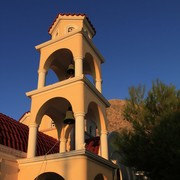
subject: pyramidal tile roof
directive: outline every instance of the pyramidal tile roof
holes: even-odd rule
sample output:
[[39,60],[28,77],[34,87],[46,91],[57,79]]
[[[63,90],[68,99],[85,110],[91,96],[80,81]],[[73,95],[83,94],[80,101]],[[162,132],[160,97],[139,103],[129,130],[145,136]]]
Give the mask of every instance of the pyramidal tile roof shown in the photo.
[[[27,152],[28,141],[29,127],[25,125],[1,113],[0,114],[0,144],[23,152]],[[58,153],[59,151],[59,141],[41,132],[38,132],[37,136],[37,140],[36,155],[39,156],[49,154]],[[95,154],[99,154],[98,153],[100,142],[100,138],[98,137],[94,137],[87,140],[86,141],[86,149],[91,152]]]

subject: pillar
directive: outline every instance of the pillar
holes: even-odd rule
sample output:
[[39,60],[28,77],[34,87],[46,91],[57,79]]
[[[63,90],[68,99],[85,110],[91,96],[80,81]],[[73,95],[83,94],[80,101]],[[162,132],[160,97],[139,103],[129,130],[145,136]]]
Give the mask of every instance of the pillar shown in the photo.
[[102,80],[101,79],[99,80],[95,80],[95,87],[96,87],[98,91],[102,93]]
[[101,133],[100,140],[101,138],[101,156],[106,159],[108,159],[108,148],[107,135],[107,131],[106,130],[102,130]]
[[33,123],[35,124],[30,124],[29,127],[29,132],[28,143],[27,158],[35,157],[36,153],[36,148],[37,136],[38,124],[37,124]]
[[61,138],[60,141],[60,153],[66,152],[66,141],[68,141],[64,138]]
[[84,149],[84,119],[85,113],[74,113],[75,119],[75,148],[76,150],[83,149]]
[[44,87],[45,85],[46,75],[47,71],[43,69],[44,70],[39,70],[38,73],[38,89]]
[[83,57],[76,57],[74,58],[75,64],[75,77],[79,76],[83,74]]

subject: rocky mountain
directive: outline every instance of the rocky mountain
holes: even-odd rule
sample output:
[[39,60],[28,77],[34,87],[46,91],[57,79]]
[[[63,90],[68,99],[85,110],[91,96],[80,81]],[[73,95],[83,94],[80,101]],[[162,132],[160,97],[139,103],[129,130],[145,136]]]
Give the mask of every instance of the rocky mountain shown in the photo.
[[131,124],[126,120],[124,119],[123,114],[123,108],[126,102],[125,100],[115,99],[111,100],[109,100],[109,101],[111,105],[106,111],[107,115],[108,123],[108,130],[109,132],[116,131],[126,128],[129,129],[131,128]]

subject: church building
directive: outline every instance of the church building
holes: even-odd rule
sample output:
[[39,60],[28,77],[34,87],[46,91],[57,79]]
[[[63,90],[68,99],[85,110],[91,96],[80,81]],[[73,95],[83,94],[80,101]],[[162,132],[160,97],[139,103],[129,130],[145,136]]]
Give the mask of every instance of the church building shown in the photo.
[[[108,136],[106,110],[110,105],[108,101],[102,94],[102,71],[101,66],[104,61],[104,59],[93,43],[92,39],[96,33],[96,31],[88,17],[84,14],[58,14],[48,31],[51,37],[51,39],[35,47],[40,54],[38,73],[37,89],[31,91],[26,93],[27,97],[31,99],[31,104],[30,111],[25,113],[18,122],[3,114],[0,114],[0,179],[5,180],[120,180],[119,167],[109,159],[108,144]],[[49,85],[46,84],[46,79],[49,71],[52,71],[57,77],[58,81]]]

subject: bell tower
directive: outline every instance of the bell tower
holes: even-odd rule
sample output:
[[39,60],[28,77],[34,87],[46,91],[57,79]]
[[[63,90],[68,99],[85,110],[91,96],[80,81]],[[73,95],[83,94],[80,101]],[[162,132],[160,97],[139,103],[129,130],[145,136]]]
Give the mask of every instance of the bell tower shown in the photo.
[[[85,14],[58,14],[48,31],[51,37],[50,40],[36,46],[36,48],[40,54],[37,89],[25,94],[31,99],[31,102],[28,148],[27,157],[32,158],[36,156],[37,131],[45,116],[51,119],[54,123],[57,130],[58,138],[60,143],[59,148],[59,153],[67,153],[73,151],[75,152],[86,148],[86,138],[100,136],[100,143],[99,156],[105,159],[108,159],[107,128],[106,109],[110,104],[104,97],[102,94],[102,79],[101,64],[105,61],[91,40],[96,33],[95,29],[89,19]],[[46,80],[49,70],[52,70],[57,77],[58,81],[50,85],[46,85]]]

